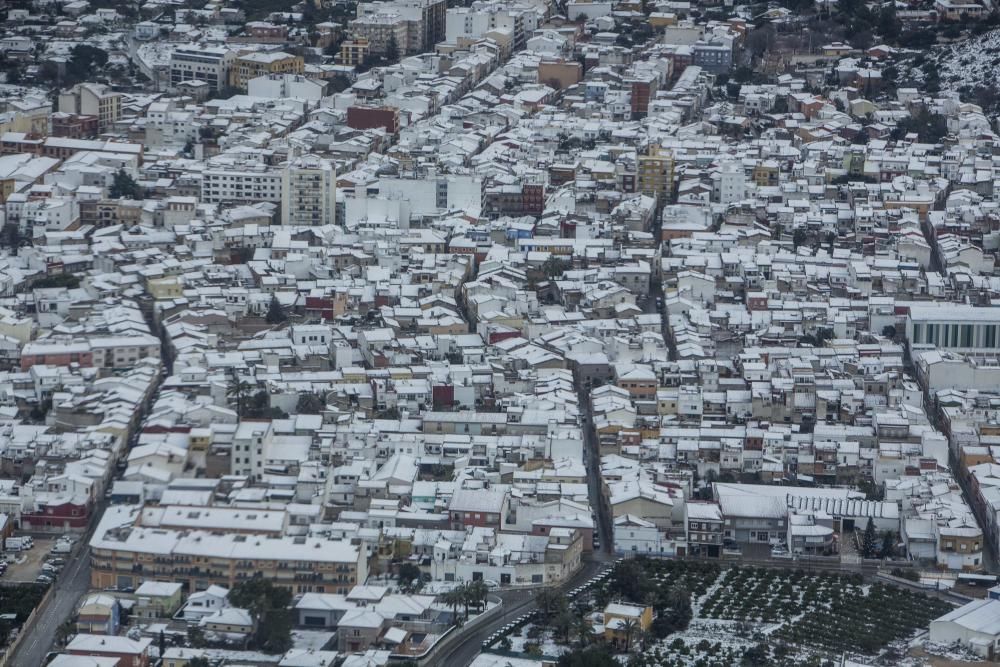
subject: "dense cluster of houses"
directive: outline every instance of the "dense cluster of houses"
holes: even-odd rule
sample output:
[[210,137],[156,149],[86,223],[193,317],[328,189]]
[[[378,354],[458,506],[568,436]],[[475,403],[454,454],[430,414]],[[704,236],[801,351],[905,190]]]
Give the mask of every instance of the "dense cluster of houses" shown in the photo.
[[[90,584],[65,653],[182,667],[197,656],[226,661],[223,648],[155,647],[158,632],[182,624],[229,643],[254,634],[258,619],[227,601],[229,589],[258,575],[293,593],[295,625],[327,636],[320,646],[289,650],[280,665],[375,665],[426,651],[455,622],[455,609],[434,596],[471,581],[496,589],[563,584],[596,552],[718,558],[729,552],[856,559],[857,536],[872,525],[889,547],[880,554],[931,569],[978,571],[1000,546],[1000,299],[997,137],[981,106],[894,85],[885,74],[896,49],[823,45],[808,66],[753,84],[735,79],[754,29],[748,16],[706,20],[686,2],[483,0],[452,9],[442,0],[364,2],[344,21],[310,21],[311,5],[248,21],[244,11],[213,0],[198,10],[144,2],[134,17],[76,2],[40,2],[9,11],[0,45],[8,66],[0,105],[0,524],[7,532],[84,533],[90,528]],[[47,62],[72,72],[85,43],[107,54],[107,71],[144,79],[142,87],[81,80],[52,93],[40,84]],[[649,613],[620,605],[605,612],[605,632],[614,638],[618,620]],[[403,592],[395,580],[404,566],[415,568],[428,590]],[[926,117],[940,118],[944,135],[927,139]],[[126,616],[146,629],[123,637]]]

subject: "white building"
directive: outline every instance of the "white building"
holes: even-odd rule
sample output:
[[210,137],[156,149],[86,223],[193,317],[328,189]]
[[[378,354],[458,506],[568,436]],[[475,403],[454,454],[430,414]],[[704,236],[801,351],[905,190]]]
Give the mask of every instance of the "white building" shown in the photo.
[[247,421],[240,424],[233,438],[231,457],[231,472],[235,475],[246,475],[256,479],[261,479],[264,472],[264,464],[273,435],[273,430],[270,422],[251,422]]
[[727,204],[740,201],[746,197],[746,177],[741,165],[733,161],[727,161],[722,164],[713,179],[717,189],[715,193],[718,203]]
[[229,73],[235,54],[227,48],[221,47],[197,46],[193,45],[188,47],[181,47],[172,52],[170,62],[170,87],[175,87],[182,82],[194,80],[203,81],[211,86],[215,90],[221,90],[227,86]]
[[1000,349],[1000,308],[982,307],[962,304],[943,303],[909,305],[906,317],[906,336],[912,346],[917,348],[931,346],[943,349],[970,352],[994,352]]
[[281,172],[281,218],[283,224],[308,226],[331,225],[335,223],[336,205],[336,171],[332,161],[313,155],[305,155],[289,159]]
[[485,2],[476,2],[470,7],[459,7],[448,9],[445,24],[445,42],[455,44],[461,39],[477,40],[487,36],[491,32],[502,32],[511,34],[513,49],[518,50],[524,48],[526,34],[532,33],[537,27],[537,13]]
[[599,17],[608,16],[612,13],[612,3],[608,2],[569,2],[566,6],[567,17],[572,21],[576,21],[583,17],[590,19]]
[[65,92],[60,93],[58,102],[59,112],[96,116],[99,120],[99,129],[104,130],[121,117],[121,104],[122,94],[105,85],[96,83],[82,83]]
[[273,74],[255,78],[248,81],[248,96],[273,99],[282,98],[295,98],[318,103],[324,95],[325,85],[319,81],[295,74]]
[[1000,600],[983,599],[973,601],[948,613],[930,623],[930,639],[934,644],[949,645],[957,643],[988,660],[994,660],[1000,650]]
[[405,200],[409,202],[411,216],[435,215],[441,211],[462,211],[477,218],[481,213],[484,192],[482,178],[474,176],[448,175],[437,175],[432,173],[426,178],[415,179],[385,178],[379,180],[379,196],[392,200]]
[[27,201],[21,210],[20,219],[22,232],[36,235],[40,235],[45,231],[64,231],[79,220],[80,214],[79,203],[75,198],[67,197],[50,197],[45,199],[31,200]]
[[630,514],[615,517],[613,535],[615,553],[623,554],[630,553],[641,554],[674,555],[676,551],[676,542],[667,538],[664,532],[654,523]]
[[206,203],[250,204],[263,201],[280,203],[282,198],[282,172],[260,162],[243,162],[230,164],[219,164],[204,171],[202,177],[202,193],[201,200]]

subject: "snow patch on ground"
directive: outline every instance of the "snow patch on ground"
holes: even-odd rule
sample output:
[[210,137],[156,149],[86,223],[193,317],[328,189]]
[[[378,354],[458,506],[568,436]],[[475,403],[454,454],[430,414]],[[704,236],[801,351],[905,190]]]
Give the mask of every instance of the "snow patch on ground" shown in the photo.
[[908,52],[899,59],[900,85],[910,82],[922,85],[927,79],[923,63],[935,63],[939,76],[941,92],[956,92],[965,87],[973,89],[997,84],[996,73],[1000,65],[1000,30],[995,30],[990,32],[945,44],[940,44],[924,52]]

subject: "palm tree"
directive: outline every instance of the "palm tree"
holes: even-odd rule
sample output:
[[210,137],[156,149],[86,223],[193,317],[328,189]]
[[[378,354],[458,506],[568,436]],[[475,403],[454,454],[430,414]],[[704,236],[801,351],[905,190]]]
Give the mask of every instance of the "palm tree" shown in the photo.
[[457,612],[458,608],[465,602],[464,586],[458,586],[440,596],[443,603],[451,608],[453,616],[457,624],[458,619]]
[[556,589],[544,588],[535,595],[535,603],[539,610],[545,618],[551,617],[561,606],[565,605],[566,600]]
[[633,636],[640,628],[639,623],[634,619],[630,618],[623,621],[622,626],[625,636],[625,653],[631,653],[631,643]]
[[651,634],[648,630],[644,630],[640,627],[635,634],[635,638],[639,644],[641,652],[645,652],[649,643],[652,638]]
[[58,645],[65,645],[76,632],[76,624],[70,619],[65,621],[59,626],[56,628],[55,635],[55,640]]
[[582,649],[590,644],[594,638],[593,626],[589,620],[584,614],[576,618],[574,629]]
[[564,608],[557,613],[552,619],[551,626],[556,635],[560,637],[562,643],[565,644],[569,642],[570,633],[574,630],[575,617],[568,608]]
[[247,405],[247,398],[253,389],[251,384],[238,376],[235,368],[230,368],[230,377],[226,392],[227,398],[236,403],[238,416],[244,416]]
[[467,621],[469,616],[470,602],[471,602],[469,584],[465,583],[459,587],[458,592],[462,605],[464,608],[464,614],[463,621]]
[[475,606],[480,613],[485,609],[485,604],[489,591],[488,586],[482,581],[474,581],[465,585],[465,590],[468,604]]

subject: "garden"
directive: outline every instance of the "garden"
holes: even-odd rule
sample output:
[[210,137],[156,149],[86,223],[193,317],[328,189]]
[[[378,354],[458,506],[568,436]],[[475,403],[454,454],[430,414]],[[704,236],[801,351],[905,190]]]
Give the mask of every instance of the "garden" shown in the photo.
[[618,562],[612,575],[571,602],[557,594],[540,593],[537,614],[532,623],[518,628],[494,647],[500,651],[556,658],[567,667],[593,664],[599,654],[615,655],[615,650],[589,629],[602,623],[602,611],[609,602],[620,601],[652,606],[655,618],[649,629],[636,628],[627,641],[628,649],[615,658],[635,667],[711,667],[727,665],[825,665],[829,659],[845,654],[902,658],[906,641],[953,607],[946,602],[924,594],[881,583],[865,583],[859,574],[823,573],[737,566],[724,568],[713,562],[637,558]]
[[[14,585],[0,587],[0,611],[4,616],[0,621],[0,648],[6,646],[14,629],[20,627],[28,618],[34,609],[39,605],[45,594],[47,586],[39,584],[16,584]],[[13,614],[13,618],[7,616]]]

